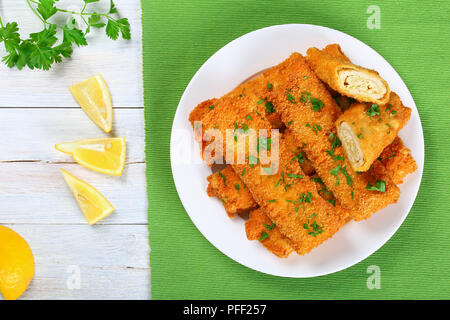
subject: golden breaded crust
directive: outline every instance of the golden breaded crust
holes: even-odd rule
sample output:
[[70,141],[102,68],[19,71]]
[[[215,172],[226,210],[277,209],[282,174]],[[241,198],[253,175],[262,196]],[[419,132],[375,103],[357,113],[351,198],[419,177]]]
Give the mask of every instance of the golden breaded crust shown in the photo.
[[257,208],[258,204],[254,201],[250,192],[235,173],[232,168],[228,166],[226,168],[207,177],[209,184],[207,190],[208,195],[211,197],[218,197],[222,202],[229,217],[232,218],[237,214],[241,214],[253,209]]
[[[370,171],[360,175],[353,171],[350,164],[346,159],[342,146],[333,146],[334,139],[330,134],[336,135],[334,123],[341,113],[340,109],[324,86],[307,64],[305,59],[298,53],[293,53],[291,57],[276,67],[264,73],[264,77],[272,82],[274,87],[273,91],[269,94],[269,98],[277,108],[282,117],[282,120],[293,133],[299,145],[305,144],[303,148],[317,172],[327,187],[345,208],[353,212],[355,220],[364,219],[388,205],[397,201],[401,190],[387,177],[386,182],[386,192],[371,191],[366,189],[369,182],[377,178],[374,172]],[[323,104],[317,112],[313,110],[312,99],[319,99],[315,101],[316,106]]]
[[417,170],[417,165],[408,148],[404,146],[403,141],[398,136],[390,145],[385,148],[380,156],[380,159],[386,169],[388,174],[396,184],[402,184],[405,176]]
[[320,196],[317,191],[315,184],[302,170],[298,162],[292,160],[296,154],[289,151],[282,138],[280,139],[279,152],[279,171],[274,175],[261,175],[262,164],[251,166],[247,164],[233,165],[233,168],[250,190],[255,200],[263,211],[278,227],[281,233],[288,237],[297,254],[306,254],[336,233],[343,224],[346,218],[344,210],[338,210]]
[[[346,60],[340,55],[343,58],[338,58],[324,50],[320,50],[314,47],[307,50],[307,60],[310,65],[319,78],[334,90],[344,95],[350,96],[362,102],[370,102],[382,105],[388,102],[390,94],[390,90],[386,81],[379,76],[378,72],[352,64],[348,59]],[[343,78],[344,74],[348,74],[348,78]],[[357,81],[351,84],[350,81]],[[335,54],[334,50],[328,50],[333,52]]]
[[[305,175],[296,161],[290,161],[296,156],[289,151],[283,140],[279,139],[279,171],[264,176],[261,163],[254,165],[249,164],[247,158],[245,164],[232,164],[233,169],[251,192],[254,199],[268,216],[277,226],[282,234],[289,238],[297,253],[305,254],[333,235],[343,225],[343,219],[334,207],[319,196],[313,181]],[[201,122],[204,130],[214,128],[225,136],[226,130],[238,127],[257,130],[262,129],[268,130],[267,138],[271,138],[271,124],[262,113],[258,111],[259,102],[261,97],[257,90],[243,90],[258,82],[258,87],[267,87],[267,81],[261,77],[239,87],[231,93],[226,95],[215,102],[215,107],[203,115]],[[228,146],[224,140],[224,150],[235,149],[235,144]],[[209,147],[208,141],[205,148]],[[306,196],[307,202],[303,202]]]
[[339,44],[335,43],[336,44],[331,44],[326,46],[326,47],[321,50],[322,51],[330,55],[343,60],[351,63],[350,59],[345,55],[341,48]]
[[259,240],[263,246],[278,257],[283,258],[287,258],[294,250],[289,241],[279,230],[275,224],[263,213],[261,209],[257,209],[250,212],[249,218],[245,224],[246,235],[249,240]]
[[315,171],[311,161],[308,159],[305,153],[302,149],[297,143],[293,135],[289,130],[290,129],[285,129],[285,134],[281,137],[283,138],[287,147],[295,156],[291,161],[297,161],[300,165],[304,173],[309,176],[313,175]]

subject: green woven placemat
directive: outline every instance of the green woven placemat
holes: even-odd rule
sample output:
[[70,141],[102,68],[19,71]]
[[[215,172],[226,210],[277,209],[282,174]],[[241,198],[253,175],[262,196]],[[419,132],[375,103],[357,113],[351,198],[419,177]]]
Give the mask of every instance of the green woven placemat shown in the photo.
[[[151,275],[152,295],[153,299],[333,299],[450,298],[450,243],[449,182],[450,150],[447,133],[450,127],[449,105],[450,27],[448,16],[450,5],[448,1],[421,2],[417,1],[379,1],[375,4],[380,10],[380,29],[368,29],[367,20],[375,12],[367,13],[369,4],[358,0],[346,1],[156,1],[143,0],[144,91],[145,95],[146,145],[151,257]],[[402,77],[413,95],[421,117],[425,138],[425,169],[419,194],[408,217],[395,235],[376,253],[353,267],[331,275],[308,279],[293,279],[270,276],[248,269],[225,256],[208,242],[191,222],[178,197],[172,177],[169,158],[169,142],[171,125],[178,102],[187,84],[198,69],[213,53],[238,36],[263,27],[288,23],[304,23],[322,25],[348,33],[372,47],[387,59]],[[381,289],[368,290],[366,283],[368,276],[367,267],[377,265],[381,271]]]

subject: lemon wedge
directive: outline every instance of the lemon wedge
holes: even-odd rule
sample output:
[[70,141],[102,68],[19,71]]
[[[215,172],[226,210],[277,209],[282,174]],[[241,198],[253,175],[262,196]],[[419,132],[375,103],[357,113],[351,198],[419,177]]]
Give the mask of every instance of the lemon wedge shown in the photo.
[[75,199],[80,208],[84,215],[90,225],[92,225],[103,219],[113,212],[114,208],[107,199],[94,188],[85,182],[75,177],[65,170],[61,168],[61,171],[66,182],[72,192]]
[[111,131],[112,127],[112,120],[113,116],[112,107],[111,96],[107,86],[102,76],[101,75],[97,75],[86,80],[76,84],[70,87],[70,90],[73,96],[81,107],[94,123],[96,124],[107,133]]
[[32,252],[28,244],[21,236],[11,229],[4,226],[0,226],[0,292],[6,300],[15,300],[21,296],[28,287],[34,275],[34,260]]
[[87,168],[101,173],[118,176],[122,174],[125,165],[126,153],[126,143],[125,138],[121,137],[119,138],[109,138],[87,139],[73,142],[57,144],[54,146],[57,150],[71,155],[77,163]]

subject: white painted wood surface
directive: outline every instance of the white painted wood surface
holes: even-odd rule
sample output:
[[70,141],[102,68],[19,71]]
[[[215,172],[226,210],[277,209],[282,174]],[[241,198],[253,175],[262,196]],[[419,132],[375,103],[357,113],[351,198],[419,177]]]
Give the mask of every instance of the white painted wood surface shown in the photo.
[[[74,49],[73,58],[66,60],[49,71],[11,70],[0,64],[0,224],[10,227],[21,234],[30,244],[36,260],[36,273],[30,287],[22,298],[27,299],[150,299],[150,279],[145,172],[142,78],[141,13],[140,0],[114,0],[121,15],[128,18],[131,24],[132,40],[111,41],[101,32],[94,32],[88,37],[89,46]],[[106,136],[124,136],[127,140],[127,164],[122,177],[113,177],[90,171],[74,163],[70,156],[60,153],[53,148],[55,143]],[[93,124],[79,108],[68,90],[69,85],[101,72],[109,86],[115,106],[113,132],[107,135]],[[109,199],[116,209],[111,215],[96,226],[89,227],[58,171],[63,168],[93,185]],[[0,15],[4,21],[17,21],[24,36],[41,28],[41,23],[31,12],[25,1],[9,0],[0,0]],[[59,7],[77,9],[82,0],[63,0],[58,3]],[[78,269],[81,281],[78,289],[69,283]],[[103,0],[93,6],[98,12],[109,7],[109,0]],[[0,54],[5,53],[1,47]]]

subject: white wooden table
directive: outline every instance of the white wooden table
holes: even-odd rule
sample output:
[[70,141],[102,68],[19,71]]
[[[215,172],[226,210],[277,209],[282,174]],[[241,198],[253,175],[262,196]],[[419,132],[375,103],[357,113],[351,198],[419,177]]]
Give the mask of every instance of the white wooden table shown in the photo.
[[[75,48],[71,59],[55,66],[49,71],[11,70],[0,64],[0,224],[11,227],[27,240],[33,251],[36,264],[35,276],[29,288],[23,296],[24,299],[150,299],[150,278],[146,187],[145,180],[144,125],[142,75],[141,14],[140,0],[114,0],[122,17],[127,17],[131,22],[132,40],[110,41],[103,32],[95,30],[89,35],[87,47]],[[114,107],[113,131],[109,136],[124,136],[127,140],[127,162],[124,174],[120,177],[108,176],[88,170],[73,162],[70,156],[60,153],[53,148],[55,143],[81,139],[108,136],[89,120],[71,96],[68,86],[98,73],[103,75],[111,91]],[[61,167],[94,186],[110,200],[116,209],[110,216],[97,225],[90,228],[59,173]],[[0,15],[4,21],[17,21],[22,35],[41,30],[42,24],[28,7],[25,0],[0,0]],[[58,6],[78,9],[82,0],[65,0],[58,2]],[[95,6],[107,9],[110,0],[101,0],[100,4]],[[73,285],[79,270],[80,286]],[[0,53],[4,53],[2,43]]]

